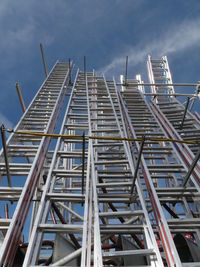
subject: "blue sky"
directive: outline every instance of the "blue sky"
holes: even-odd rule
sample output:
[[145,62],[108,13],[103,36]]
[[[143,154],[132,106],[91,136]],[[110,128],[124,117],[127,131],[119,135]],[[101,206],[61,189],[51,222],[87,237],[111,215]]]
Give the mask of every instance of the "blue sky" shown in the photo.
[[1,92],[0,105],[0,121],[4,122],[6,126],[11,126],[16,124],[22,114],[15,88],[16,81],[20,82],[24,99],[27,106],[37,91],[44,78],[39,43],[42,42],[44,46],[47,65],[49,70],[56,60],[67,60],[70,56],[78,66],[82,67],[83,56],[87,56],[87,65],[90,70],[106,71],[105,75],[110,77],[115,74],[117,80],[119,74],[124,71],[125,56],[129,55],[129,78],[140,72],[144,81],[147,81],[146,68],[146,61],[148,52],[154,57],[167,54],[174,82],[197,82],[200,78],[200,0],[194,0],[97,0],[0,0],[0,57],[1,61],[0,68],[0,88]]

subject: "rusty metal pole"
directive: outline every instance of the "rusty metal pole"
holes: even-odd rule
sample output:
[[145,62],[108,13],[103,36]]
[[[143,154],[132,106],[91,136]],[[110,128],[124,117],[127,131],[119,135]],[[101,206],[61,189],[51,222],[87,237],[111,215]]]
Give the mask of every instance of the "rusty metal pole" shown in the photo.
[[24,111],[25,113],[26,109],[22,95],[20,87],[18,81],[16,84],[16,88],[19,99],[23,113]]
[[46,65],[45,60],[43,49],[43,46],[41,42],[40,45],[40,46],[42,58],[44,70],[46,77],[48,76],[48,73]]
[[86,57],[84,55],[84,76],[86,80]]
[[9,163],[6,144],[5,132],[5,128],[3,124],[2,124],[0,128],[1,132],[2,143],[4,156],[5,163],[6,175],[7,173],[8,186],[11,187],[11,180],[9,167]]

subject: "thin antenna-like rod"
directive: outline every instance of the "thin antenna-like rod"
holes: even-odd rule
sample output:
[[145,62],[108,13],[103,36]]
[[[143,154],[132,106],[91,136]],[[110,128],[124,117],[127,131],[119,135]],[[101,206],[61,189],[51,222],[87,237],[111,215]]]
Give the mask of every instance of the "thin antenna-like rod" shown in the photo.
[[45,60],[43,49],[43,46],[41,42],[40,45],[40,46],[42,58],[44,70],[46,77],[48,76],[48,73],[46,65]]
[[84,55],[84,77],[86,77],[86,57]]
[[24,111],[25,113],[26,109],[22,95],[20,87],[18,81],[16,84],[16,88],[19,99],[23,113]]
[[8,186],[11,187],[11,179],[10,175],[9,164],[7,150],[6,143],[5,132],[5,128],[3,124],[2,124],[0,128],[1,132],[2,143],[4,156],[6,171],[7,174]]
[[9,219],[9,213],[8,204],[7,202],[4,206],[5,214],[5,218],[8,219]]
[[69,57],[69,67],[68,65],[69,71],[69,85],[73,84],[71,82],[71,59]]
[[125,71],[125,85],[127,85],[127,81],[128,67],[128,56],[126,56],[126,60]]

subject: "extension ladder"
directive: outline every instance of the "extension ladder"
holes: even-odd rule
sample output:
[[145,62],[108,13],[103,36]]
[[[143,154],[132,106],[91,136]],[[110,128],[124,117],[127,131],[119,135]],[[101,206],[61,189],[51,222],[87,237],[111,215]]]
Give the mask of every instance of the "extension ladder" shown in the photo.
[[0,153],[0,165],[1,185],[0,189],[1,195],[1,210],[6,205],[6,210],[5,218],[0,218],[0,226],[3,231],[3,243],[0,249],[0,266],[12,266],[16,252],[19,247],[23,229],[36,188],[40,181],[42,176],[45,172],[48,148],[50,143],[50,137],[32,136],[25,133],[26,131],[35,132],[39,131],[43,133],[53,132],[65,97],[66,85],[68,77],[68,64],[57,62],[44,82],[36,95],[7,141],[6,145],[8,165],[6,168],[5,159],[3,148]]
[[[168,137],[164,129],[152,111],[149,105],[145,99],[142,92],[138,88],[137,83],[141,84],[141,80],[128,80],[128,87],[122,87],[121,93],[124,103],[123,105],[131,135],[138,138],[145,136],[146,139],[141,160],[142,173],[140,177],[141,183],[146,190],[146,206],[149,207],[149,213],[155,234],[160,245],[160,249],[166,253],[163,256],[164,262],[171,266],[183,266],[180,259],[176,246],[176,240],[179,234],[189,236],[192,244],[194,236],[197,243],[199,242],[199,220],[193,217],[194,213],[199,215],[198,206],[198,199],[199,193],[195,186],[183,187],[182,183],[187,172],[187,167],[172,143],[162,141],[162,139]],[[158,141],[147,140],[153,137],[158,138]],[[191,199],[191,193],[193,196]]]

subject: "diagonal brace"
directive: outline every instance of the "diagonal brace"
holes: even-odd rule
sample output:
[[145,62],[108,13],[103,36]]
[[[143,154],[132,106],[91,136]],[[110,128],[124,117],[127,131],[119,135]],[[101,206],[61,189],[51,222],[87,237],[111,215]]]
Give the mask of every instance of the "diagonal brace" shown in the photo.
[[194,169],[196,165],[196,164],[198,161],[200,157],[200,147],[198,151],[199,152],[197,152],[193,161],[189,169],[188,170],[188,171],[184,179],[183,186],[184,187],[185,187]]
[[44,54],[43,47],[42,43],[40,43],[40,47],[42,58],[44,70],[46,77],[48,76],[48,73],[45,60]]

